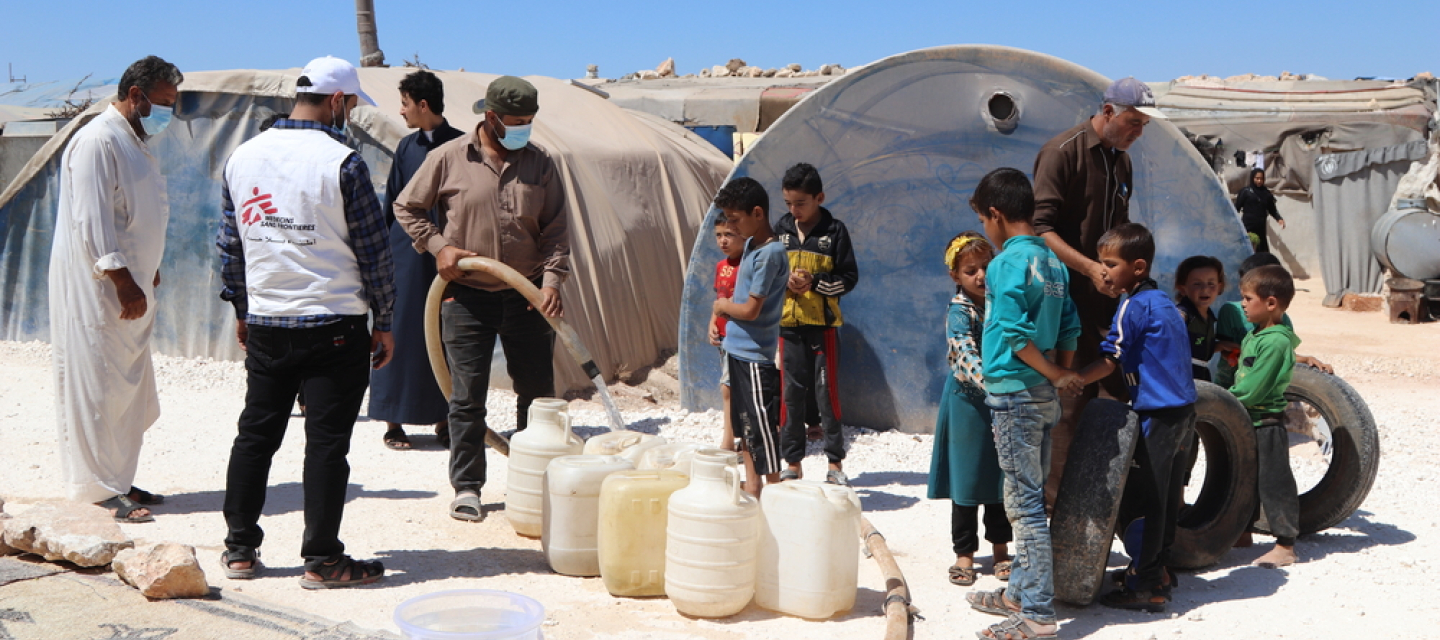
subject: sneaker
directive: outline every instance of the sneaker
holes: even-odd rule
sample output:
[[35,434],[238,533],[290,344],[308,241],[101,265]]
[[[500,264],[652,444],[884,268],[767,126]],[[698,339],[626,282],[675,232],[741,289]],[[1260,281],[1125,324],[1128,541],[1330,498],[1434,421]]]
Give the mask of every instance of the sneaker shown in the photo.
[[1167,599],[1166,595],[1154,590],[1132,590],[1126,586],[1101,596],[1100,601],[1105,606],[1122,609],[1144,611],[1152,613],[1165,613]]

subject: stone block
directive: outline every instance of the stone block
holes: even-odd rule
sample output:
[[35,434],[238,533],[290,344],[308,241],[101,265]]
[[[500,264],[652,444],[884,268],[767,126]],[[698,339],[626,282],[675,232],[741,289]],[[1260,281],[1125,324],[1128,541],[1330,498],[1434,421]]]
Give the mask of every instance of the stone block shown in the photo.
[[113,568],[121,580],[137,588],[148,598],[163,599],[203,597],[209,594],[210,588],[192,546],[175,543],[163,542],[120,551],[113,559]]
[[119,551],[133,547],[133,541],[125,535],[108,511],[95,505],[64,501],[40,502],[28,510],[4,522],[4,542],[15,549],[39,555],[50,561],[64,560],[86,568],[108,565]]

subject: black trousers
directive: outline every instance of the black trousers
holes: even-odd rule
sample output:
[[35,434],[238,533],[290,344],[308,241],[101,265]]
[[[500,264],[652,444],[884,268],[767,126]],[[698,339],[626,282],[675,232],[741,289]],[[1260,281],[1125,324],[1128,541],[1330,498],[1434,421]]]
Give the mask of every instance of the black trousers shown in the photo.
[[351,436],[369,380],[370,333],[364,316],[352,316],[318,328],[284,329],[250,324],[246,344],[247,394],[229,460],[223,512],[229,532],[225,540],[228,550],[258,549],[265,535],[257,522],[264,506],[272,458],[282,442],[291,415],[292,403],[302,385],[306,395],[305,452],[303,479],[305,528],[301,550],[309,569],[345,551],[338,535],[344,508],[350,468],[347,461]]
[[1298,489],[1288,458],[1289,442],[1288,433],[1279,417],[1261,420],[1260,426],[1256,427],[1258,475],[1259,509],[1263,509],[1270,532],[1277,538],[1277,544],[1293,546],[1296,538],[1299,534],[1298,525],[1299,510]]
[[830,327],[783,327],[779,330],[783,381],[780,450],[786,464],[798,464],[803,460],[807,446],[806,423],[809,416],[817,412],[824,434],[824,449],[829,463],[838,463],[845,458],[845,453],[836,375],[838,355],[837,331]]
[[[977,517],[980,507],[952,504],[951,531],[953,551],[957,555],[972,555],[979,549],[979,541],[977,525]],[[992,544],[1007,544],[1013,540],[1013,532],[1003,504],[986,504],[984,512],[985,539]]]
[[1180,407],[1138,412],[1143,425],[1148,426],[1149,432],[1136,442],[1134,458],[1135,464],[1130,473],[1125,497],[1136,502],[1126,511],[1145,518],[1140,555],[1132,560],[1135,576],[1129,586],[1137,590],[1153,589],[1163,584],[1170,549],[1174,541],[1179,510],[1182,506],[1186,469],[1196,418],[1194,404]]
[[451,445],[450,478],[454,491],[468,490],[478,493],[485,482],[487,466],[484,448],[486,406],[494,348],[498,336],[507,362],[507,369],[517,396],[517,430],[526,429],[529,408],[535,398],[554,396],[553,361],[554,331],[539,310],[527,310],[528,302],[518,291],[488,292],[453,283],[446,291],[447,298],[442,304],[442,337],[451,377],[451,395],[448,415]]

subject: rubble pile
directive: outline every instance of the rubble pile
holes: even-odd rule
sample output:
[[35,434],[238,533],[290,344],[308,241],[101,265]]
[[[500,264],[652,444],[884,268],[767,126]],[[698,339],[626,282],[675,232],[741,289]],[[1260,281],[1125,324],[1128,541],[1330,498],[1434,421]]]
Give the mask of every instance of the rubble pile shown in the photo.
[[780,68],[764,68],[748,65],[744,60],[736,58],[723,65],[716,65],[702,69],[696,74],[677,75],[674,58],[668,58],[654,69],[643,70],[623,76],[622,80],[638,79],[643,80],[652,80],[670,78],[788,78],[834,76],[843,75],[848,69],[838,64],[826,64],[817,69],[805,70],[799,63],[792,63]]

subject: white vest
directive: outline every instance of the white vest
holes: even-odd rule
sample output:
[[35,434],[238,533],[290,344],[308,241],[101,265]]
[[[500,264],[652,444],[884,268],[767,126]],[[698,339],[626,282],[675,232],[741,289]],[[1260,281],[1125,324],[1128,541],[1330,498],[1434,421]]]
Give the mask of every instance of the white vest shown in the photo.
[[226,166],[224,177],[235,211],[235,221],[245,255],[248,313],[269,318],[320,315],[365,315],[368,310],[356,257],[351,246],[340,181],[340,167],[353,151],[320,130],[270,129],[235,149]]

